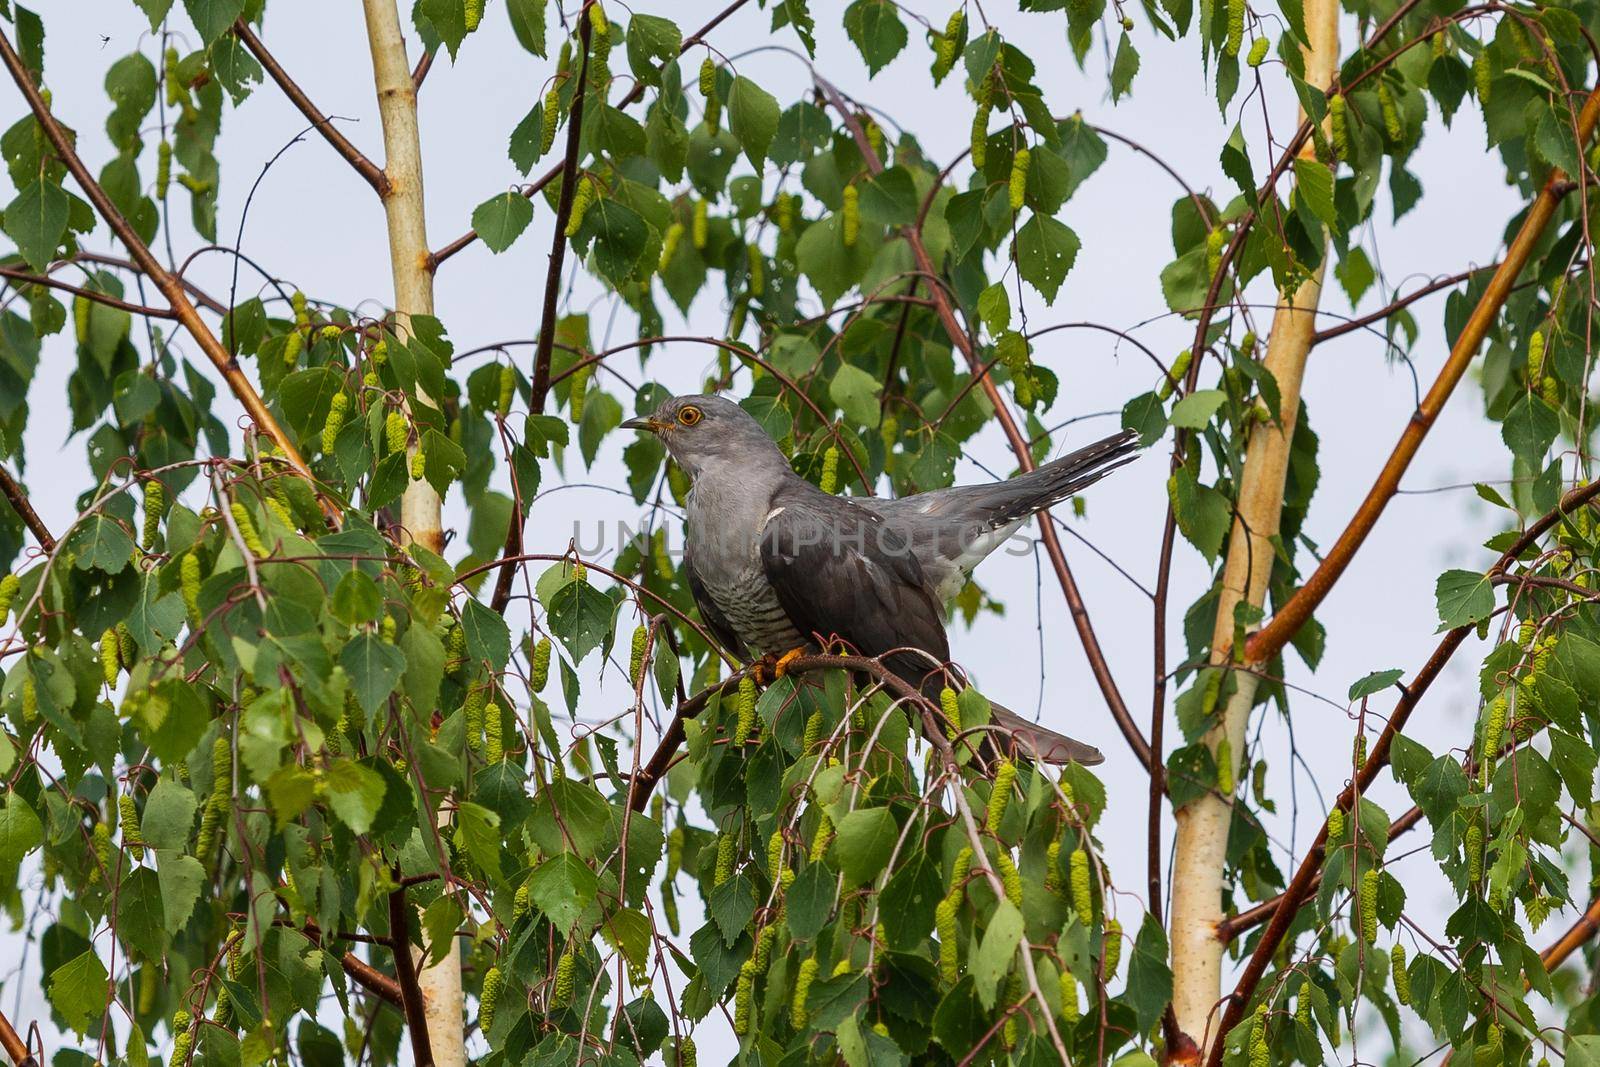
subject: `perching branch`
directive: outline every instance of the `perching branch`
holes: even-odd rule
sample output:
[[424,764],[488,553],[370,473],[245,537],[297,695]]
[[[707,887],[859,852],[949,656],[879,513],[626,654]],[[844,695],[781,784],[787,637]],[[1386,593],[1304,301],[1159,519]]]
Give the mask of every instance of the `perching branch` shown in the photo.
[[[682,41],[678,53],[679,58],[702,42],[706,36],[725,20],[746,4],[750,0],[735,0],[693,34]],[[429,271],[436,270],[438,265],[453,256],[478,239],[478,232],[470,228],[466,233],[430,255],[428,261]],[[521,194],[530,199],[563,174],[564,162],[552,168],[532,183],[521,189]],[[644,83],[636,81],[634,85],[614,106],[621,109],[643,98],[645,87]],[[586,32],[580,25],[580,33]]]
[[[1299,909],[1309,897],[1320,872],[1322,850],[1329,831],[1325,820],[1272,914],[1225,1009],[1218,1035],[1224,1037],[1237,1025]],[[1357,797],[1368,788],[1388,762],[1393,738],[1403,730],[1412,712],[1474,627],[1464,626],[1448,631],[1415,678],[1402,688],[1402,694],[1384,728],[1370,748],[1368,758],[1351,783],[1344,789],[1331,810],[1350,811]],[[1503,573],[1533,544],[1570,513],[1600,496],[1600,480],[1567,491],[1556,508],[1540,517],[1524,531],[1486,573],[1491,578]],[[1207,1067],[1221,1067],[1225,1039],[1213,1042]]]
[[31,75],[5,33],[0,30],[0,56],[59,158],[81,187],[95,209],[129,251],[137,267],[149,277],[168,302],[177,318],[205,353],[257,427],[276,444],[291,466],[306,479],[314,480],[308,465],[241,369],[199,315],[181,283],[163,267],[88,170],[39,93]]
[[232,32],[258,60],[271,78],[328,143],[373,189],[381,198],[389,196],[390,184],[384,172],[338,131],[331,119],[320,110],[277,61],[250,27],[244,17],[236,21]]
[[[1556,208],[1572,186],[1559,168],[1555,168],[1527,212],[1522,224],[1456,340],[1435,381],[1405,427],[1395,447],[1361,505],[1311,577],[1289,599],[1266,626],[1249,638],[1245,650],[1245,661],[1258,664],[1270,658],[1295,636],[1349,565],[1396,491],[1416,452],[1467,369],[1555,213]],[[1589,95],[1578,118],[1578,144],[1586,144],[1600,119],[1600,87]]]
[[[1135,755],[1147,769],[1152,765],[1152,754],[1111,673],[1089,615],[1047,511],[1039,514],[1040,537],[1063,591],[1073,623],[1078,632],[1092,672],[1115,721]],[[992,406],[1023,473],[1035,468],[1027,441],[967,332],[962,328],[944,286],[932,283],[929,288],[939,319],[954,346],[963,354],[971,373],[980,378],[981,385]],[[876,175],[884,168],[854,111],[848,107],[833,84],[814,74],[815,85],[851,131],[868,169]],[[932,280],[940,277],[916,226],[903,227],[902,232],[912,251],[919,271]]]
[[0,495],[4,496],[26,525],[40,545],[47,553],[55,551],[56,541],[28,500],[25,491],[4,467],[0,467]]

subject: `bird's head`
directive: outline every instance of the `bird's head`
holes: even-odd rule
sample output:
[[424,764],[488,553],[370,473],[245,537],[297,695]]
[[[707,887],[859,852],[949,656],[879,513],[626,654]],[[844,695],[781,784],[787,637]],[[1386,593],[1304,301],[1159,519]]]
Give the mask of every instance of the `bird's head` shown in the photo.
[[655,434],[675,460],[693,480],[709,466],[722,462],[744,467],[776,460],[787,469],[787,462],[776,445],[752,416],[731,400],[716,395],[691,395],[668,399],[650,415],[627,420],[620,426]]

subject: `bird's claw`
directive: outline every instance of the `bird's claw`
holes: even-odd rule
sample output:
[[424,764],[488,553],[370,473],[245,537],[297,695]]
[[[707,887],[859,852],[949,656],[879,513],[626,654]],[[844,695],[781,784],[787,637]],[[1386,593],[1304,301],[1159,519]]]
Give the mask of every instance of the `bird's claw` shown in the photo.
[[773,665],[774,681],[784,676],[793,662],[804,654],[806,650],[801,646],[788,651],[779,657]]

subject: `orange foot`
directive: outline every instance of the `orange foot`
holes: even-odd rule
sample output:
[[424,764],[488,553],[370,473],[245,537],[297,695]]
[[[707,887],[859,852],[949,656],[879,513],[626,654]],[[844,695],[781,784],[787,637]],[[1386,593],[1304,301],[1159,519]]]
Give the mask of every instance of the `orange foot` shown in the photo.
[[786,652],[777,659],[774,665],[774,680],[782,677],[787,673],[789,666],[806,652],[805,647],[797,647]]

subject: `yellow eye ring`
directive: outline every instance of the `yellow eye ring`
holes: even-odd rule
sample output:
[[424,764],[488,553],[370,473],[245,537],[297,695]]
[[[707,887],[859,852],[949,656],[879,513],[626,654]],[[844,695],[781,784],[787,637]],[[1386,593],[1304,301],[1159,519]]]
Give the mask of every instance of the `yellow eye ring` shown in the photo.
[[679,423],[687,427],[697,424],[703,417],[703,412],[697,407],[690,405],[682,408],[677,415]]

